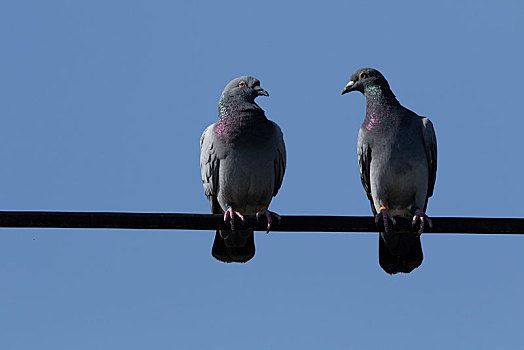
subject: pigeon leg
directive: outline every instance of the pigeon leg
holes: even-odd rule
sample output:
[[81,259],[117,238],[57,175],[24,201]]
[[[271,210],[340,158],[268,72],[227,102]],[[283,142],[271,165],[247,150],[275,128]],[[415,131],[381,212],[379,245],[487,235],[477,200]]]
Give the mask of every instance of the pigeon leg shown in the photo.
[[418,232],[420,234],[424,231],[425,223],[426,220],[428,224],[430,229],[432,228],[432,223],[429,217],[422,211],[418,208],[414,208],[414,215],[412,221],[412,227],[415,228],[415,226],[418,220],[420,220],[420,224]]
[[267,234],[270,231],[272,223],[272,217],[274,216],[278,221],[280,224],[281,218],[277,213],[269,211],[266,206],[262,205],[258,208],[259,210],[256,214],[257,220],[260,221],[260,216],[264,214],[266,218],[268,223],[267,228]]
[[385,232],[389,232],[389,225],[388,220],[390,220],[393,225],[396,225],[396,220],[389,214],[387,209],[385,206],[381,206],[380,209],[379,213],[376,214],[375,219],[375,223],[378,225],[379,220],[382,219],[384,224],[384,230]]
[[235,230],[235,216],[238,216],[244,223],[245,221],[244,216],[240,213],[236,211],[234,211],[232,207],[228,205],[224,214],[224,222],[227,223],[229,219],[230,222],[231,230]]

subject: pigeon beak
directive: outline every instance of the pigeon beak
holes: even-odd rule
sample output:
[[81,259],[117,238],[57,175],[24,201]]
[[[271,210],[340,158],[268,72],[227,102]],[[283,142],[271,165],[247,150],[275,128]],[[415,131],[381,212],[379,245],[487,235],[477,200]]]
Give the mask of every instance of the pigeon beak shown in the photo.
[[345,95],[343,94],[353,91],[352,89],[355,84],[355,82],[353,81],[349,81],[345,88],[342,90],[341,95]]
[[260,96],[269,96],[269,93],[263,89],[261,88],[256,88],[255,90],[257,91],[257,95]]

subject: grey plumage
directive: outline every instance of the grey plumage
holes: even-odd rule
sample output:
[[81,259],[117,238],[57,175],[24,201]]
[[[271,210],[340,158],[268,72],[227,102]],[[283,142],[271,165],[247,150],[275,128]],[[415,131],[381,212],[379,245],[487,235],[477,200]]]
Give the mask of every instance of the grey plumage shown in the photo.
[[[372,210],[377,219],[383,219],[386,233],[381,231],[379,241],[379,261],[382,268],[390,274],[401,272],[409,273],[422,263],[423,257],[420,236],[426,222],[431,225],[429,218],[425,215],[428,199],[432,196],[436,178],[437,160],[437,146],[435,133],[431,121],[427,118],[421,117],[399,104],[382,73],[370,68],[363,68],[356,71],[342,93],[353,91],[361,91],[366,97],[366,116],[359,132],[357,149],[361,181],[371,204]],[[420,228],[418,233],[393,233],[388,231],[388,220],[394,220],[392,216],[413,217],[414,224],[420,219]]]
[[[224,90],[219,102],[219,121],[209,126],[204,132],[201,139],[201,173],[205,193],[209,200],[212,213],[225,213],[230,206],[234,221],[236,212],[244,214],[255,214],[263,207],[267,208],[281,186],[286,166],[286,151],[282,133],[277,124],[267,119],[263,110],[253,101],[257,96],[269,94],[260,87],[260,83],[255,77],[243,76],[231,81]],[[211,254],[220,261],[229,262],[246,262],[254,256],[255,251],[253,230],[225,230],[217,231]]]

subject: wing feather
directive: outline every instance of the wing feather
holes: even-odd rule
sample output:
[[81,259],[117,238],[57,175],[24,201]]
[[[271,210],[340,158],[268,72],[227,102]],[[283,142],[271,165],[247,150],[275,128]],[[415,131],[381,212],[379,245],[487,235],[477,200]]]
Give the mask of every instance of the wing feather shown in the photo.
[[201,153],[200,160],[201,174],[205,195],[211,200],[209,201],[215,200],[218,192],[218,186],[219,160],[216,153],[216,148],[213,143],[215,139],[214,130],[214,124],[207,127],[203,134],[200,141]]
[[428,183],[427,198],[432,197],[436,180],[437,166],[437,144],[436,135],[433,126],[431,122],[428,118],[422,117],[423,130],[423,134],[424,142],[428,165]]
[[362,184],[369,200],[370,200],[371,207],[374,215],[376,215],[376,210],[373,201],[371,190],[370,170],[371,160],[371,147],[366,143],[362,141],[359,134],[359,138],[357,150],[358,159],[360,176]]
[[280,128],[277,124],[273,122],[275,128],[276,138],[276,146],[277,152],[276,157],[274,161],[275,175],[275,182],[274,180],[275,185],[273,193],[273,197],[277,194],[282,184],[286,167],[287,156],[286,151],[285,145],[282,132]]

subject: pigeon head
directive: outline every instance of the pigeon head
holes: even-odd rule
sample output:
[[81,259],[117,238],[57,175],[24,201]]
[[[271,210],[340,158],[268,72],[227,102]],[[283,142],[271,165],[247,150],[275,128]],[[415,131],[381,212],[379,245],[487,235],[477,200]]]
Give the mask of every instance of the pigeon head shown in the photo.
[[260,87],[260,81],[254,77],[248,76],[241,76],[229,82],[226,86],[222,94],[221,99],[226,100],[234,100],[239,101],[254,102],[254,99],[259,96],[269,96],[268,92]]
[[265,139],[271,131],[271,124],[266,117],[263,109],[254,102],[255,98],[259,96],[269,96],[268,92],[261,88],[259,79],[249,76],[241,76],[229,82],[224,89],[218,104],[218,111],[219,119],[216,124],[216,132],[223,142],[229,145],[237,145],[250,140],[255,134]]
[[377,70],[372,68],[360,68],[352,74],[350,80],[346,86],[342,91],[342,95],[349,92],[354,91],[359,91],[364,94],[366,90],[373,87],[384,88],[390,91],[389,85],[387,81],[383,75]]

